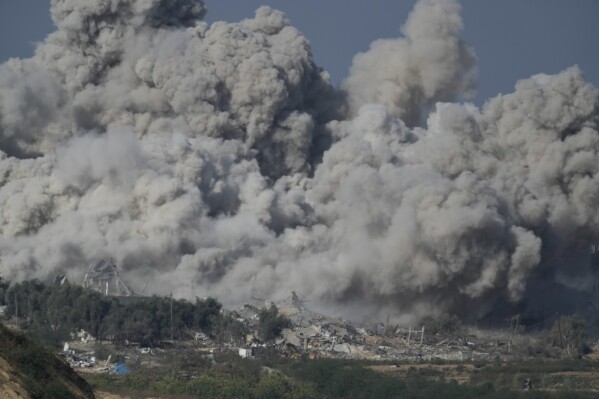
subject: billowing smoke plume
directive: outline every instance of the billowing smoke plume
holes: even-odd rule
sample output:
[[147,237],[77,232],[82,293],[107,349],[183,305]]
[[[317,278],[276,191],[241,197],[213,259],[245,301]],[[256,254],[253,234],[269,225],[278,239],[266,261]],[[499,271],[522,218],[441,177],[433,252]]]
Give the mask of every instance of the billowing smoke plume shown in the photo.
[[367,314],[417,317],[427,312],[449,311],[482,315],[501,303],[529,300],[541,280],[583,291],[593,287],[589,248],[599,240],[599,94],[575,66],[555,76],[539,75],[517,83],[514,93],[490,99],[481,110],[470,104],[448,103],[472,94],[476,72],[474,51],[460,40],[459,5],[453,0],[420,0],[402,30],[404,38],[374,42],[369,52],[357,55],[343,91],[331,87],[327,73],[314,63],[307,40],[277,11],[262,6],[253,18],[236,23],[204,23],[205,5],[199,0],[131,0],[99,1],[52,0],[51,11],[57,30],[38,46],[33,59],[13,59],[0,66],[0,270],[6,279],[46,278],[61,270],[77,281],[91,262],[112,256],[130,281],[150,282],[149,290],[186,297],[213,295],[229,305],[248,300],[251,287],[261,297],[282,298],[294,290],[317,306],[334,308],[355,319]]
[[349,103],[355,115],[363,104],[374,103],[384,104],[392,115],[400,118],[409,126],[419,125],[425,111],[439,101],[450,101],[457,97],[467,97],[473,94],[475,85],[476,68],[474,51],[462,42],[459,36],[462,26],[459,3],[452,1],[434,1],[430,0],[417,3],[402,30],[405,38],[380,40],[373,42],[369,51],[356,56],[349,76],[344,85],[349,95]]

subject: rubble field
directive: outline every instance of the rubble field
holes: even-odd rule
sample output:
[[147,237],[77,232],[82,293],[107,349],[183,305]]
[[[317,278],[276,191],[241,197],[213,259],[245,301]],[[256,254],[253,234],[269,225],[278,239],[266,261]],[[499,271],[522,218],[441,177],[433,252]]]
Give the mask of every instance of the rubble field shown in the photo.
[[[274,304],[268,300],[265,304],[246,304],[232,312],[248,332],[241,341],[217,342],[201,332],[196,332],[193,339],[186,340],[166,341],[153,348],[145,348],[134,342],[116,345],[108,340],[100,343],[84,331],[75,334],[62,353],[73,367],[85,373],[114,372],[116,357],[99,359],[94,350],[99,347],[107,354],[118,355],[120,361],[134,368],[161,368],[171,357],[203,359],[207,362],[214,362],[214,354],[230,351],[247,358],[276,357],[296,359],[316,359],[325,358],[370,361],[380,365],[373,366],[376,371],[401,373],[408,367],[420,367],[426,365],[440,369],[456,368],[448,364],[458,364],[467,371],[475,363],[501,362],[527,359],[536,357],[529,349],[535,345],[537,338],[532,335],[515,333],[508,330],[488,330],[466,326],[451,334],[428,334],[423,326],[397,326],[380,323],[368,326],[360,326],[345,320],[324,315],[308,309],[293,298],[275,303],[279,313],[289,320],[288,328],[283,328],[278,338],[265,342],[259,338],[258,330],[260,305],[269,307]],[[463,372],[456,374],[456,381],[467,381],[467,376]],[[597,357],[598,350],[587,355],[591,360]]]
[[[276,339],[265,341],[259,337],[260,310],[273,306],[272,302],[246,304],[231,313],[244,327],[247,334],[240,340],[220,342],[200,332],[192,333],[193,339],[164,341],[153,347],[143,347],[137,342],[118,343],[107,341],[99,342],[83,330],[73,335],[73,340],[67,343],[62,354],[79,373],[90,381],[100,381],[98,397],[108,399],[128,397],[109,392],[111,381],[119,381],[119,374],[134,373],[133,382],[138,375],[150,381],[174,374],[182,381],[192,381],[205,375],[232,375],[252,363],[260,374],[281,373],[286,376],[296,364],[309,360],[332,361],[331,367],[362,367],[383,376],[410,382],[422,378],[442,383],[452,381],[467,388],[491,382],[495,386],[515,390],[533,389],[550,392],[566,389],[586,394],[599,391],[599,366],[596,359],[599,345],[584,360],[546,359],[530,350],[537,340],[536,336],[508,330],[488,330],[463,326],[450,334],[435,334],[427,332],[423,326],[399,326],[382,324],[361,325],[315,312],[292,299],[275,303],[279,314],[285,316],[289,322]],[[103,380],[101,375],[112,375],[111,379]]]
[[[360,326],[342,319],[327,316],[311,311],[292,299],[276,303],[279,312],[290,320],[291,326],[283,330],[280,338],[271,343],[262,343],[255,334],[248,334],[242,347],[252,349],[252,356],[259,356],[261,352],[269,351],[285,357],[334,358],[381,361],[428,362],[442,361],[451,362],[469,362],[519,359],[528,355],[523,349],[534,343],[535,337],[526,335],[514,334],[507,330],[487,330],[475,328],[464,328],[458,333],[446,335],[430,334],[421,326],[397,326],[380,323],[369,326]],[[252,331],[257,329],[259,307],[247,304],[237,311],[240,320]]]

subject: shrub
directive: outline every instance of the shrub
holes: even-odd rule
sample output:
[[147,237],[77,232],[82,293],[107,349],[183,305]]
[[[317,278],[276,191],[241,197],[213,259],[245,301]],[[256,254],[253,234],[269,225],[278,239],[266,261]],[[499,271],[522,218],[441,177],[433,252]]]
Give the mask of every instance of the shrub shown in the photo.
[[255,390],[256,395],[255,396],[262,399],[277,399],[285,397],[286,394],[292,390],[288,382],[278,373],[273,373],[262,378],[259,382]]

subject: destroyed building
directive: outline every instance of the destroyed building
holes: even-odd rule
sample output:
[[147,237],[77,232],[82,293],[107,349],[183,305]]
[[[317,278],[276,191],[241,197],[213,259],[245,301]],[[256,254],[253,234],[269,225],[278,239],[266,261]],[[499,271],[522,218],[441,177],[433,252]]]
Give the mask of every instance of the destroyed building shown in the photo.
[[512,337],[508,331],[503,332],[499,331],[491,332],[474,328],[468,328],[458,334],[438,334],[426,331],[424,326],[386,326],[383,322],[370,326],[361,326],[342,319],[328,316],[307,309],[297,296],[292,294],[289,299],[281,301],[266,301],[263,306],[270,307],[273,303],[277,308],[279,313],[289,319],[290,326],[282,330],[280,336],[272,342],[263,342],[257,337],[258,317],[261,305],[247,304],[234,312],[250,333],[246,337],[245,347],[239,348],[240,357],[260,357],[260,353],[274,353],[286,357],[330,358],[363,359],[381,361],[469,361],[492,360],[497,358],[506,359],[525,355],[512,347],[523,346],[527,338],[522,336]]
[[133,297],[138,296],[119,275],[117,267],[112,259],[104,259],[94,263],[90,264],[88,272],[85,275],[83,283],[83,287],[97,291],[107,296],[126,297]]

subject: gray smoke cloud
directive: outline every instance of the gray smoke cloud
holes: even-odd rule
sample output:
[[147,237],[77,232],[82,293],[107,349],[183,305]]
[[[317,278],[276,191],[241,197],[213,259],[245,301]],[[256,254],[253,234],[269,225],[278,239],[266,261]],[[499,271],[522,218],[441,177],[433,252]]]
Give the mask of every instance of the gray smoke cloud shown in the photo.
[[404,37],[396,39],[383,39],[373,42],[368,52],[356,55],[348,78],[343,84],[348,93],[350,107],[355,115],[363,104],[376,103],[385,105],[391,114],[400,118],[409,126],[416,126],[420,124],[427,111],[440,101],[451,101],[458,97],[466,98],[474,94],[476,73],[476,58],[473,50],[458,37],[463,25],[459,14],[460,6],[456,1],[423,0],[416,4],[402,30]]
[[314,63],[308,42],[281,12],[261,6],[253,18],[234,23],[201,21],[207,9],[200,0],[121,0],[108,2],[52,0],[51,11],[57,30],[40,43],[32,59],[13,59],[0,66],[0,271],[6,279],[47,278],[60,271],[80,280],[89,263],[112,256],[135,288],[150,282],[151,292],[188,297],[212,295],[231,306],[250,299],[250,285],[260,297],[281,298],[296,290],[317,308],[328,308],[355,319],[368,315],[402,321],[444,311],[482,316],[502,303],[519,303],[539,297],[539,282],[557,284],[583,293],[592,289],[594,280],[589,248],[599,240],[599,169],[599,94],[575,66],[555,75],[537,75],[517,83],[514,92],[491,99],[482,108],[454,101],[472,94],[476,72],[474,51],[458,38],[462,25],[456,0],[420,0],[402,29],[403,37],[375,42],[367,53],[357,55],[342,91],[331,86],[327,73]]

